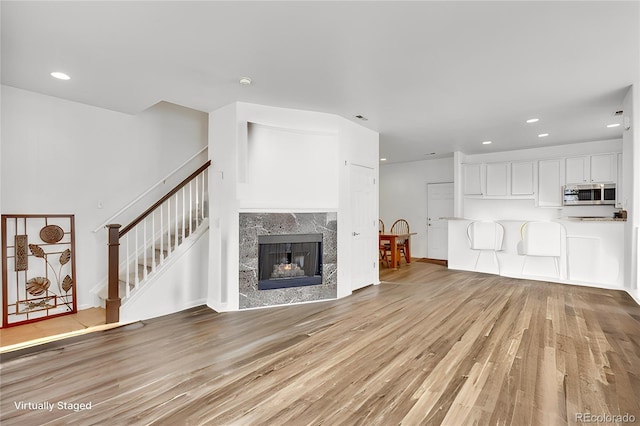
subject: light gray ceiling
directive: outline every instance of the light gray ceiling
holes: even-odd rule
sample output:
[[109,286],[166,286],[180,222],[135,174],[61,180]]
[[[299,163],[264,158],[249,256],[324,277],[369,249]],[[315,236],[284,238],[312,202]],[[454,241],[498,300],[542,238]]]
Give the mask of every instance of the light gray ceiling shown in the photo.
[[[619,120],[612,115],[620,106],[628,86],[640,80],[640,9],[638,1],[440,2],[178,2],[156,1],[130,2],[1,2],[3,84],[122,112],[136,113],[162,100],[209,112],[234,101],[241,101],[334,113],[380,132],[381,154],[391,162],[419,160],[432,151],[440,155],[457,150],[474,153],[620,138],[621,127],[610,129],[605,125]],[[50,71],[66,71],[73,79],[65,82],[50,78]],[[250,76],[254,83],[246,88],[237,82],[241,76]],[[353,117],[360,113],[370,119],[364,123]],[[537,124],[524,123],[531,116],[541,119]],[[550,133],[549,137],[539,140],[538,133]],[[483,140],[493,140],[492,145],[481,145]]]

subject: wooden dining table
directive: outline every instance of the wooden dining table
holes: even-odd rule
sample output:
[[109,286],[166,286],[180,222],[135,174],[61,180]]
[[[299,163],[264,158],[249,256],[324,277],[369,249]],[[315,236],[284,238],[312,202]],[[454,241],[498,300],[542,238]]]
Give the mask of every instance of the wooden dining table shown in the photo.
[[[410,263],[411,256],[410,251],[410,240],[411,235],[416,235],[416,232],[412,232],[410,233],[402,233],[398,234],[392,233],[379,233],[379,246],[383,246],[383,242],[387,243],[392,247],[397,247],[397,242],[403,240],[408,240],[405,249],[406,259],[407,263]],[[391,262],[393,266],[393,269],[397,269],[399,266],[398,250],[391,250]]]

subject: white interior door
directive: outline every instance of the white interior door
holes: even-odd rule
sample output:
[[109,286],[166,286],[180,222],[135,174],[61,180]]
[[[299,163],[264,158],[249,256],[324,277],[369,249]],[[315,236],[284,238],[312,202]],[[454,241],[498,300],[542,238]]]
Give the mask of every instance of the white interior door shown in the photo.
[[447,220],[440,219],[444,217],[452,217],[454,209],[454,192],[453,183],[435,183],[427,185],[427,258],[446,260],[448,247],[448,225]]
[[351,165],[351,218],[352,230],[351,235],[352,241],[351,248],[351,275],[352,291],[373,283],[374,272],[377,259],[377,220],[373,213],[375,209],[374,198],[374,169],[357,165]]

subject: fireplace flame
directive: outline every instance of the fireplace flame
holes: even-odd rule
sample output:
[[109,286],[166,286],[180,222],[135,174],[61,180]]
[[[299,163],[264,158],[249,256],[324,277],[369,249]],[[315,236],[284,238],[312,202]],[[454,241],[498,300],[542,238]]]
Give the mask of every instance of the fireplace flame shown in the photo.
[[270,278],[290,278],[295,277],[304,276],[304,271],[298,264],[294,263],[281,263],[273,265],[273,270]]

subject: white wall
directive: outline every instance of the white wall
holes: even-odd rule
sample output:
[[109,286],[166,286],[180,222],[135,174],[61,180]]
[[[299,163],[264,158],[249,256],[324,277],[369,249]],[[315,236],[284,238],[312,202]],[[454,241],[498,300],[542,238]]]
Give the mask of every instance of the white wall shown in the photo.
[[625,225],[625,288],[640,302],[640,288],[638,272],[638,260],[639,254],[638,229],[640,222],[640,133],[635,131],[636,127],[640,125],[640,87],[634,85],[628,91],[623,102],[624,120],[628,119],[631,126],[628,130],[623,130],[623,172],[622,193],[623,207],[628,213],[628,219]]
[[[207,115],[201,112],[163,102],[133,116],[9,87],[2,86],[2,112],[1,202],[3,214],[37,214],[62,213],[75,215],[78,305],[82,308],[95,305],[95,299],[89,290],[106,278],[106,230],[93,234],[95,228],[194,154],[207,145]],[[207,160],[204,156],[195,160],[193,165],[175,176],[128,213],[116,220],[124,226],[176,183]]]
[[335,209],[339,205],[336,189],[338,185],[338,134],[304,131],[267,126],[249,123],[246,161],[246,185],[242,185],[243,192],[239,193],[240,208],[284,208],[290,206],[297,208],[330,208]]
[[[208,305],[219,311],[238,310],[238,266],[239,229],[238,216],[240,212],[338,211],[338,297],[351,293],[349,279],[350,250],[349,201],[349,177],[347,165],[351,163],[365,165],[374,169],[374,174],[378,177],[378,137],[376,133],[335,115],[244,103],[234,103],[210,113],[210,127],[209,149],[211,158],[215,159],[210,175],[211,201],[211,262]],[[318,197],[312,198],[298,196],[294,193],[285,196],[275,190],[280,184],[280,178],[268,177],[269,168],[280,169],[291,166],[292,161],[305,163],[307,168],[318,172],[308,184],[320,191]],[[268,128],[274,129],[266,140],[273,140],[274,133],[287,139],[277,143],[295,151],[282,156],[259,147],[263,154],[254,157],[253,147],[249,146],[248,123],[256,123],[255,128],[264,135],[269,133]],[[315,145],[309,157],[303,150],[295,149],[297,134],[302,145]],[[372,274],[372,282],[377,281],[377,269]],[[372,261],[377,262],[377,254],[372,251]],[[251,162],[255,166],[258,170],[251,170]]]
[[435,159],[403,163],[383,164],[380,168],[380,212],[379,217],[384,221],[387,231],[396,219],[403,218],[408,221],[412,232],[417,232],[416,236],[412,236],[411,247],[412,257],[427,257],[427,183],[454,182],[453,156],[449,158]]

